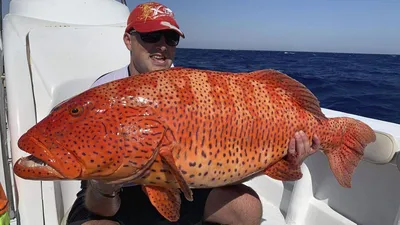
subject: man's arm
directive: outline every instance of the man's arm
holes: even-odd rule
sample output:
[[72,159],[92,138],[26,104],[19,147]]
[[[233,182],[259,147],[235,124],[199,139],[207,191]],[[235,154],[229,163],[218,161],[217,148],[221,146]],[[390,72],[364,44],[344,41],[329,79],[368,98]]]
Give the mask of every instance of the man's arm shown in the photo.
[[87,188],[85,194],[85,205],[88,210],[100,216],[109,217],[114,216],[118,211],[120,207],[121,201],[119,195],[119,191],[122,185],[112,185],[101,183],[97,181],[89,180]]

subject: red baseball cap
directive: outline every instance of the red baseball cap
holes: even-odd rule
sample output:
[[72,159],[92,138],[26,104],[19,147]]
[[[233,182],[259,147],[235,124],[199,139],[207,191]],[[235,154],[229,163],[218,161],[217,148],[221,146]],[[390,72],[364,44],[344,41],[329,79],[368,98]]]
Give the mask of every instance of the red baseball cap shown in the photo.
[[184,33],[180,30],[178,25],[174,17],[174,13],[166,6],[156,2],[149,2],[138,5],[136,8],[135,7],[129,16],[127,22],[127,26],[125,30],[127,33],[133,29],[139,32],[151,32],[161,30],[170,29],[174,30],[180,34],[184,39]]

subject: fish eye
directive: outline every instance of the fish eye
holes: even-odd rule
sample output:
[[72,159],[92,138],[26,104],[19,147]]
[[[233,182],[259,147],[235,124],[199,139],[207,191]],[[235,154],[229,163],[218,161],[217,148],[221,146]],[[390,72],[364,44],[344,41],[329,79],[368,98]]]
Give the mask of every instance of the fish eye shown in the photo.
[[84,109],[83,108],[81,105],[75,105],[71,107],[70,106],[69,112],[72,116],[76,117],[81,115],[82,114]]

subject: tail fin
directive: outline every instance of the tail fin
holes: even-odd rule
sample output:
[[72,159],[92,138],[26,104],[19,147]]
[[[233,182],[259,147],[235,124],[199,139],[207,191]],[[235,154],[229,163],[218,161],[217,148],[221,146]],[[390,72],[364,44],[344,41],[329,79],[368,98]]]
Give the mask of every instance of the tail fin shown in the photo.
[[355,119],[343,117],[327,119],[322,122],[322,127],[318,135],[321,142],[321,148],[328,158],[330,167],[339,184],[350,189],[352,175],[359,162],[363,156],[366,145],[375,141],[375,133],[367,124]]

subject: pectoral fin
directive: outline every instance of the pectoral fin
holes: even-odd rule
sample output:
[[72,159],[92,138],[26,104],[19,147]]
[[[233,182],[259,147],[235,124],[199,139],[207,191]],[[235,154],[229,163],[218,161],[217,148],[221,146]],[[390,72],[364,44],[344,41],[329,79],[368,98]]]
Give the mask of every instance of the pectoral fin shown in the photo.
[[155,186],[143,186],[143,190],[147,195],[152,204],[157,210],[160,214],[170,221],[175,223],[179,219],[180,215],[180,209],[181,201],[179,193],[179,190],[175,189],[169,189],[161,187]]
[[285,159],[281,159],[281,160],[271,166],[264,171],[264,173],[274,179],[280,180],[283,181],[295,181],[302,178],[302,173],[300,167],[301,166],[296,166],[290,163],[286,160]]
[[186,198],[189,201],[193,201],[193,194],[182,174],[177,167],[174,159],[172,153],[174,149],[174,148],[178,148],[178,146],[173,144],[169,145],[171,146],[162,147],[159,153],[162,159],[163,163],[164,163],[168,166],[170,171],[174,176]]

